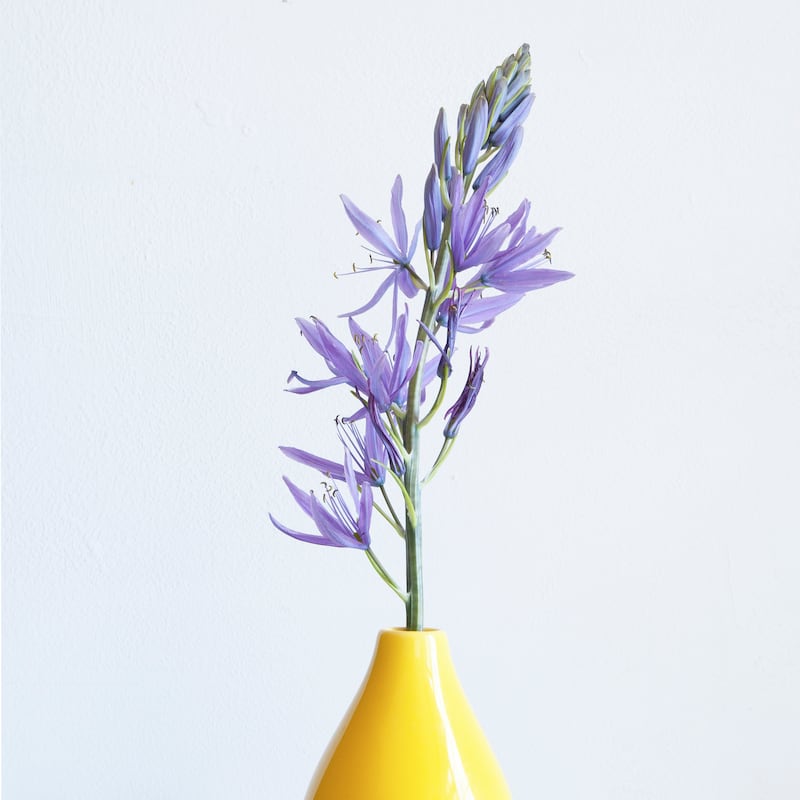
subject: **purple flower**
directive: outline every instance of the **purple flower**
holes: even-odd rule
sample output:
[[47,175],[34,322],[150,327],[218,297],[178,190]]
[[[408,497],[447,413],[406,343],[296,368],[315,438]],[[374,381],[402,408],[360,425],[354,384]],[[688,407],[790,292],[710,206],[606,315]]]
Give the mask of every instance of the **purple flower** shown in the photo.
[[491,287],[503,292],[521,294],[548,286],[573,277],[572,273],[543,267],[544,263],[549,263],[549,256],[545,251],[560,229],[556,228],[544,233],[538,233],[535,227],[525,232],[526,207],[524,216],[510,237],[508,247],[499,250],[481,266],[476,276],[469,281],[467,288]]
[[[413,350],[406,339],[408,317],[407,310],[396,320],[393,339],[393,353],[381,345],[376,337],[369,334],[351,317],[349,321],[350,332],[357,351],[352,353],[319,319],[297,320],[303,334],[314,350],[322,356],[333,377],[319,380],[308,380],[294,371],[288,377],[302,385],[288,389],[293,393],[306,394],[335,385],[343,384],[352,387],[362,402],[362,407],[348,418],[353,421],[363,419],[369,412],[369,403],[373,402],[378,415],[388,412],[394,404],[402,407],[406,402],[408,385],[419,364],[423,343],[416,341]],[[422,389],[435,377],[435,362],[432,367],[427,363],[423,369]],[[383,430],[377,430],[378,435],[388,443]]]
[[498,269],[482,277],[482,281],[486,286],[490,286],[503,292],[520,293],[525,293],[550,286],[575,276],[570,272],[541,267],[550,260],[545,256],[541,256],[524,266],[516,268],[506,268]]
[[478,266],[493,258],[499,251],[505,241],[514,237],[515,232],[524,222],[524,218],[527,214],[524,203],[502,223],[495,225],[495,218],[493,214],[487,214],[488,210],[485,200],[490,185],[490,181],[484,181],[464,204],[461,180],[451,181],[450,197],[452,205],[451,230],[451,248],[456,271],[461,271]]
[[[384,439],[383,423],[379,418],[376,425],[382,429],[377,430],[373,420],[368,417],[365,422],[365,433],[360,430],[357,422],[348,419],[337,417],[336,421],[338,438],[353,461],[357,483],[369,482],[373,486],[380,486],[384,484],[387,464],[392,463],[396,453],[396,449],[391,441],[393,453],[388,452]],[[280,451],[289,458],[317,470],[330,479],[345,481],[345,469],[342,463],[328,459],[295,447],[281,446]]]
[[406,338],[407,320],[407,312],[399,317],[395,330],[394,343],[394,353],[391,357],[389,352],[381,346],[377,339],[369,334],[353,319],[349,320],[350,330],[359,352],[362,372],[366,379],[367,388],[364,394],[373,398],[380,413],[385,412],[394,402],[402,406],[405,401],[409,381],[416,370],[422,353],[422,345],[418,341],[412,351]]
[[346,384],[364,394],[368,393],[366,378],[346,346],[332,334],[325,324],[313,316],[310,321],[299,318],[296,321],[304,337],[318,354],[322,356],[333,377],[321,380],[307,380],[294,371],[289,375],[289,381],[295,380],[301,383],[301,387],[294,387],[288,390],[297,394],[307,394],[333,385]]
[[391,238],[378,222],[362,211],[344,194],[340,196],[346,213],[359,235],[374,248],[371,252],[378,256],[378,261],[383,263],[379,266],[363,268],[359,272],[388,269],[393,273],[381,283],[373,296],[367,303],[355,310],[340,316],[350,316],[362,313],[375,305],[390,287],[400,288],[407,297],[413,297],[423,284],[411,267],[411,261],[416,249],[421,223],[417,224],[409,245],[408,229],[402,205],[402,180],[399,174],[395,180],[391,194],[391,211],[394,239]]
[[386,470],[389,465],[399,476],[404,470],[404,464],[396,447],[387,432],[383,421],[379,417],[373,418],[371,414],[365,421],[365,435],[361,433],[354,421],[349,419],[337,419],[337,432],[342,443],[350,453],[355,463],[367,477],[372,486],[381,486],[385,482]]
[[470,348],[470,367],[466,383],[460,395],[454,404],[444,413],[447,420],[444,431],[445,438],[453,438],[457,435],[460,425],[475,405],[483,380],[485,365],[488,360],[489,353],[488,349],[484,349],[484,355],[481,359],[480,349],[476,351],[473,358],[473,352]]
[[353,510],[343,499],[339,490],[334,486],[326,487],[322,503],[313,492],[305,493],[284,476],[284,480],[296,502],[313,521],[319,534],[308,534],[291,529],[281,523],[270,514],[270,519],[277,528],[288,535],[301,541],[335,547],[349,547],[364,550],[368,549],[370,544],[370,527],[373,504],[371,488],[368,483],[359,484],[349,454],[345,455],[344,474],[352,502]]

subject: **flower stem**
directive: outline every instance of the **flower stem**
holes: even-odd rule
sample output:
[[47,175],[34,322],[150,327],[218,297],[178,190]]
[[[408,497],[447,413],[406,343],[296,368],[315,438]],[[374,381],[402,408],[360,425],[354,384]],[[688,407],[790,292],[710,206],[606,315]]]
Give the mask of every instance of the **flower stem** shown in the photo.
[[454,438],[445,438],[444,442],[438,455],[427,476],[422,480],[423,485],[432,479],[449,454],[455,440]]
[[384,581],[400,598],[408,606],[408,595],[404,593],[392,578],[375,555],[371,548],[367,548],[365,552],[369,561]]
[[[387,519],[394,528],[400,534],[401,538],[405,538],[405,532],[401,522],[392,504],[389,496],[384,485],[380,485],[380,490],[386,503],[388,510],[391,515],[391,520]],[[381,510],[377,505],[376,507],[379,511]]]
[[417,341],[422,342],[422,353],[418,368],[412,377],[409,385],[406,415],[403,426],[403,444],[408,455],[404,477],[405,494],[407,502],[406,515],[406,575],[408,596],[406,626],[407,630],[423,630],[423,605],[421,499],[419,437],[420,405],[423,372],[428,344],[428,339],[424,327],[431,324],[436,310],[429,290],[426,296]]
[[[438,249],[434,270],[435,283],[427,288],[416,340],[421,343],[422,351],[418,366],[409,383],[405,417],[402,422],[403,445],[407,454],[405,473],[403,477],[404,495],[406,502],[406,575],[408,599],[406,606],[406,629],[420,631],[424,625],[422,558],[421,489],[419,439],[421,397],[423,377],[429,341],[428,331],[433,326],[439,307],[447,296],[442,290],[449,280],[452,268],[449,247],[443,246]],[[452,219],[452,211],[448,211],[444,221],[442,242],[449,241]]]

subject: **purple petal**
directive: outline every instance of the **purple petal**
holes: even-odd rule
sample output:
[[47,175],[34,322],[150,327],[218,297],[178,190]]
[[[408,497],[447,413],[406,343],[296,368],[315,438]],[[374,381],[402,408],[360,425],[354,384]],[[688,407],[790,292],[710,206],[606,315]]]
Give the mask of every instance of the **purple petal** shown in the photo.
[[362,486],[360,502],[359,506],[358,525],[360,532],[367,547],[370,543],[370,538],[369,531],[370,531],[373,506],[372,490],[368,483]]
[[397,246],[379,224],[362,211],[343,194],[340,196],[347,214],[351,222],[361,236],[381,253],[399,262],[403,261],[403,254],[398,250]]
[[466,255],[460,268],[463,269],[479,265],[488,261],[497,254],[503,242],[512,230],[507,223],[503,223],[486,235],[479,239],[477,245]]
[[410,262],[415,252],[419,235],[420,233],[422,223],[421,220],[416,224],[407,258],[408,262]]
[[388,289],[397,280],[397,274],[394,270],[378,287],[376,291],[370,299],[365,304],[354,310],[340,315],[340,318],[359,315],[374,307],[380,300]]
[[530,229],[516,247],[510,247],[498,254],[497,258],[493,259],[487,268],[486,274],[491,274],[502,271],[509,271],[517,268],[534,258],[541,255],[562,228],[556,228],[544,233],[538,233],[534,227]]
[[331,541],[334,546],[345,547],[355,547],[361,544],[351,537],[349,532],[342,523],[338,520],[328,511],[324,507],[315,497],[312,497],[312,518],[320,533]]
[[285,476],[283,476],[284,483],[286,484],[295,500],[305,513],[311,516],[312,512],[312,499],[313,495],[302,490],[289,479]]
[[295,379],[304,385],[297,387],[292,387],[286,390],[288,392],[302,395],[311,393],[331,386],[343,384],[351,384],[347,377],[339,376],[328,379],[320,380],[310,380],[303,378],[294,370],[290,375],[288,381]]
[[[349,351],[342,342],[338,340],[320,320],[313,317],[311,323],[298,317],[296,321],[302,333],[314,350],[325,359],[327,366],[334,375],[346,377],[355,388],[363,384],[363,379],[354,363]],[[295,377],[301,380],[295,373]]]
[[345,451],[344,466],[344,470],[345,480],[352,497],[353,501],[357,504],[359,496],[356,475],[353,465],[353,461],[349,451]]
[[270,513],[269,517],[274,526],[284,533],[291,537],[303,542],[328,546],[341,547],[341,545],[323,536],[304,533],[291,529],[281,523]]
[[393,227],[395,235],[395,240],[400,251],[406,253],[408,241],[408,236],[406,220],[404,212],[402,208],[402,198],[403,188],[401,176],[397,174],[391,193],[391,212]]
[[541,268],[523,269],[507,272],[502,272],[485,279],[484,283],[501,291],[517,293],[537,290],[568,279],[574,276],[571,272]]
[[302,464],[309,466],[334,479],[339,480],[344,480],[344,471],[342,465],[336,462],[316,455],[304,450],[297,448],[285,446],[280,446],[279,450],[289,458]]
[[[473,333],[482,330],[490,325],[499,314],[515,305],[525,295],[521,294],[502,293],[503,294],[486,297],[477,297],[466,304],[459,318],[459,331]],[[478,325],[481,327],[461,327]]]
[[485,208],[484,203],[488,187],[485,184],[477,189],[464,206],[465,212],[462,230],[465,248],[470,248],[484,221]]

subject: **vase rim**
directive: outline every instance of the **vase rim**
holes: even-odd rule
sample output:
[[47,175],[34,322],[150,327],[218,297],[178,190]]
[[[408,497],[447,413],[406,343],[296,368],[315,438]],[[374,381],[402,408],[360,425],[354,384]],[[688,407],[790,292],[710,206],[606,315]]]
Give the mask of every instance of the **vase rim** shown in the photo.
[[383,629],[379,632],[382,634],[394,634],[423,635],[429,635],[442,634],[445,632],[437,628],[425,628],[421,630],[411,630],[399,627],[392,627],[394,628]]

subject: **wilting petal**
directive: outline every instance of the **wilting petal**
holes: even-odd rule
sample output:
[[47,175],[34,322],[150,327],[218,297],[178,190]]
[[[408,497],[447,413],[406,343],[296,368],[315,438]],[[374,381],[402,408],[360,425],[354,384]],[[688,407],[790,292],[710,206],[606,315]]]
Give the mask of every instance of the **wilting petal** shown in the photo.
[[474,406],[483,381],[484,368],[489,356],[489,351],[485,348],[482,360],[479,349],[476,353],[473,361],[473,354],[470,350],[470,370],[464,388],[455,403],[445,413],[445,417],[448,418],[443,434],[447,438],[452,438],[456,436],[460,425]]

